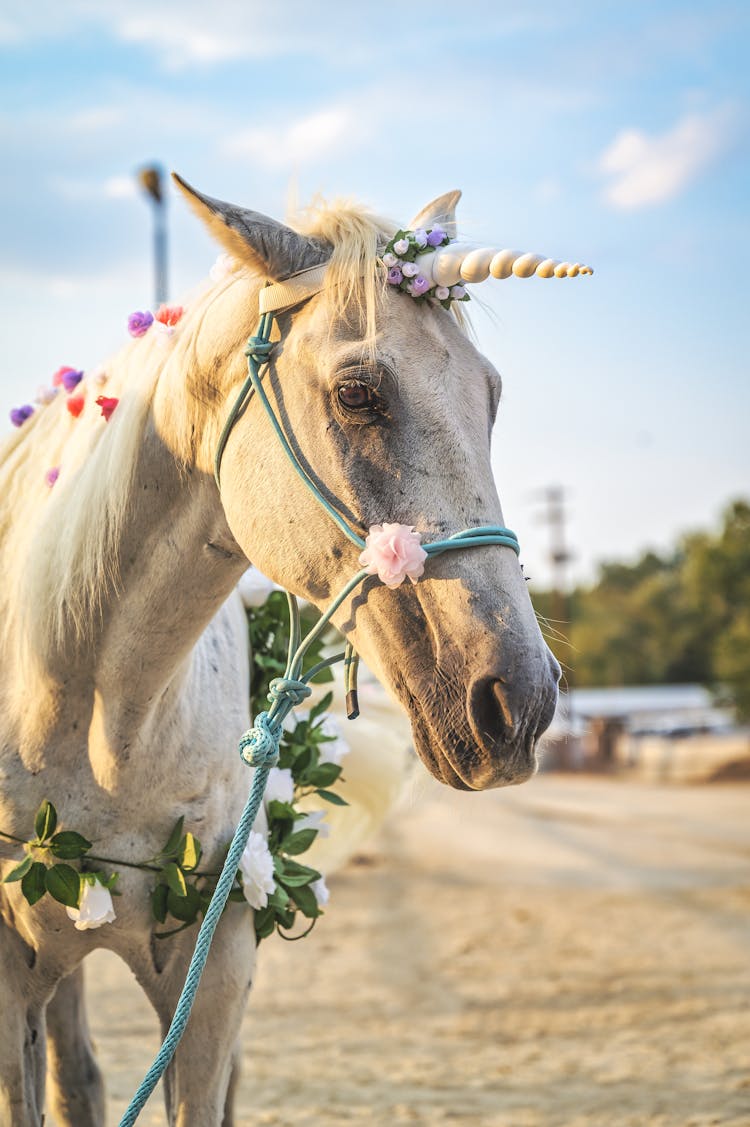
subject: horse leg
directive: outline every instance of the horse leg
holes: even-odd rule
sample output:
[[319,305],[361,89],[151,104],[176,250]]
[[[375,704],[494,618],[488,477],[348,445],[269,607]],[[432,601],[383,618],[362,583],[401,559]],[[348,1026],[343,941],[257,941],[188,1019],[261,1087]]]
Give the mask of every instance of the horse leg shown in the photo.
[[36,954],[10,929],[0,923],[0,1061],[0,1123],[5,1127],[40,1127],[43,1115],[45,1072],[45,1018],[43,1001],[34,1000],[29,971]]
[[224,1116],[220,1127],[234,1127],[234,1111],[235,1099],[241,1071],[241,1045],[238,1038],[233,1049],[229,1081],[224,1106]]
[[[251,912],[233,904],[218,927],[185,1032],[164,1078],[165,1099],[170,1127],[231,1127],[233,1120],[231,1103],[237,1058],[237,1040],[255,965],[255,941]],[[142,964],[131,966],[160,1018],[163,1035],[167,1031],[177,1004],[195,941],[195,931],[190,931],[162,942],[174,945],[161,972],[156,974],[149,954],[148,969]]]
[[48,1058],[48,1077],[51,1083],[50,1103],[59,1127],[101,1127],[105,1119],[105,1095],[102,1077],[93,1052],[85,1009],[83,967],[79,966],[73,973],[61,980],[47,1008]]

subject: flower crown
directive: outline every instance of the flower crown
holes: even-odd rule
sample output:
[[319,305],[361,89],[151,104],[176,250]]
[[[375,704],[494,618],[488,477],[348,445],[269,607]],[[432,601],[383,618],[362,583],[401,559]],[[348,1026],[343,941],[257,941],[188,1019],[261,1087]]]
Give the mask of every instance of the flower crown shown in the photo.
[[453,301],[470,301],[465,285],[457,284],[449,287],[436,284],[420,270],[418,258],[448,245],[451,240],[446,231],[438,225],[427,229],[399,230],[387,244],[381,259],[387,270],[387,283],[417,300],[434,299],[448,310]]

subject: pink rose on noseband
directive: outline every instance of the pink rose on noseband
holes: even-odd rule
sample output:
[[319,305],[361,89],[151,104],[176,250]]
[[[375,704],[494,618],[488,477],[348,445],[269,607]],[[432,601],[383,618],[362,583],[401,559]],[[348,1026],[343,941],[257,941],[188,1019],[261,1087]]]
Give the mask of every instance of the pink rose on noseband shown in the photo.
[[413,584],[424,573],[424,560],[428,557],[420,542],[420,534],[414,531],[413,527],[396,523],[387,523],[372,526],[366,540],[366,547],[360,556],[360,562],[367,570],[369,574],[376,574],[385,585],[391,588],[398,587],[407,575]]

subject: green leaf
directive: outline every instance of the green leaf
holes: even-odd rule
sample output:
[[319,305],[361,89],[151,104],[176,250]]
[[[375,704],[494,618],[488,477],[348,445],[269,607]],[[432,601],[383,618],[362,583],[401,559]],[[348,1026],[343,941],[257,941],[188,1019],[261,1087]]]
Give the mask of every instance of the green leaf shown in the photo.
[[161,853],[164,856],[169,856],[175,853],[182,838],[183,834],[184,816],[180,816],[175,824]]
[[268,805],[268,815],[271,820],[293,820],[299,816],[298,812],[292,804],[283,802],[276,800],[272,800]]
[[195,921],[201,906],[201,897],[199,891],[192,885],[187,885],[185,895],[180,897],[170,888],[167,894],[167,906],[169,913],[177,919],[190,924]]
[[81,857],[92,847],[92,843],[80,834],[74,831],[61,831],[53,835],[50,844],[50,849],[54,856],[64,859],[76,859]]
[[300,830],[283,839],[280,845],[280,850],[285,853],[291,855],[297,855],[303,853],[309,849],[318,833],[317,829],[309,828]]
[[288,889],[293,889],[319,879],[321,875],[317,870],[294,861],[277,859],[281,861],[278,874],[279,881]]
[[23,894],[30,905],[34,904],[46,893],[46,884],[45,879],[47,870],[45,865],[40,862],[34,862],[29,870],[24,876],[22,880],[21,886]]
[[191,832],[185,834],[180,843],[177,856],[178,863],[183,870],[189,872],[193,870],[198,866],[202,852],[202,848],[200,843]]
[[333,763],[322,763],[317,766],[309,769],[304,773],[303,783],[317,787],[328,787],[338,779],[342,770],[341,766]]
[[257,940],[259,941],[270,936],[273,932],[275,925],[275,909],[271,907],[266,907],[255,912],[255,931]]
[[3,883],[9,883],[21,880],[29,871],[33,863],[33,858],[29,855],[8,873],[3,880]]
[[281,910],[277,910],[276,915],[276,919],[280,927],[286,930],[291,929],[294,923],[295,917],[295,909],[291,906],[289,909]]
[[151,895],[151,903],[152,913],[156,921],[160,923],[165,923],[167,912],[167,903],[168,889],[165,884],[159,883],[154,888]]
[[322,799],[336,806],[348,806],[349,804],[341,795],[326,789],[319,789],[316,793]]
[[56,864],[46,870],[45,879],[46,887],[51,896],[60,903],[68,907],[77,907],[80,899],[80,875],[75,869],[66,864]]
[[309,886],[295,888],[292,895],[297,908],[301,911],[303,915],[310,919],[314,919],[321,914],[314,892]]
[[287,891],[277,884],[273,892],[268,898],[268,906],[284,910],[289,903],[290,898]]
[[54,833],[57,823],[57,813],[52,803],[45,799],[39,807],[35,816],[34,828],[38,839],[41,842],[45,841],[48,837]]
[[172,891],[178,896],[183,897],[187,895],[187,886],[183,872],[175,862],[169,862],[162,870],[162,876],[171,891]]
[[310,709],[309,716],[309,720],[311,723],[329,709],[333,701],[333,693],[328,691],[319,702]]

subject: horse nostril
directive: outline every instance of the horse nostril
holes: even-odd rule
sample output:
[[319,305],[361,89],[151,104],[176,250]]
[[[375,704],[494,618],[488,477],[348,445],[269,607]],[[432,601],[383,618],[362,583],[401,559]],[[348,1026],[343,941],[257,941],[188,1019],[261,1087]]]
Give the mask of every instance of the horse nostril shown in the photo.
[[512,698],[507,685],[501,678],[485,678],[476,681],[472,689],[470,705],[473,723],[480,734],[490,741],[512,742],[515,735],[518,718],[514,713]]

